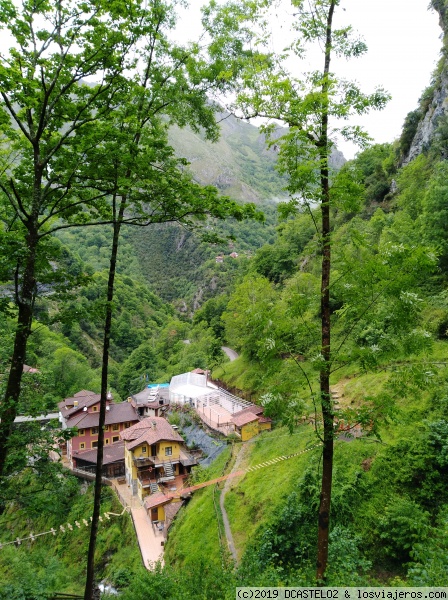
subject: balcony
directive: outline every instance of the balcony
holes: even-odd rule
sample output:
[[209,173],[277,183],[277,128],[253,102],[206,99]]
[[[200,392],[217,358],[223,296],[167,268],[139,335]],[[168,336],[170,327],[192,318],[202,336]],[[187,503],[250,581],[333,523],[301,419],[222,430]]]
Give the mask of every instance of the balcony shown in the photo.
[[134,457],[133,455],[133,461],[135,466],[138,467],[154,467],[156,463],[157,459],[157,457],[147,457],[143,456],[139,457]]
[[134,465],[139,468],[142,467],[162,467],[166,464],[177,464],[180,460],[180,456],[149,456],[147,457],[141,456],[137,458],[133,456]]

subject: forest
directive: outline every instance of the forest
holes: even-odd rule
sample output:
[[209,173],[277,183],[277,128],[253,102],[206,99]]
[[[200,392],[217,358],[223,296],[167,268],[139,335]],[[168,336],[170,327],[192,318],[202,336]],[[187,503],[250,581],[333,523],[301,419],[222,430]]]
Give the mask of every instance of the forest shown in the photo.
[[[274,3],[242,0],[203,6],[201,40],[183,44],[176,41],[177,5],[169,0],[57,1],[4,0],[0,6],[0,25],[10,44],[1,51],[0,98],[0,599],[41,600],[67,595],[92,600],[100,581],[114,587],[123,599],[233,599],[236,586],[448,586],[448,167],[447,64],[448,0],[431,0],[445,36],[438,65],[415,110],[407,115],[399,139],[375,145],[355,119],[386,106],[390,96],[380,86],[369,94],[331,70],[335,56],[354,61],[368,51],[361,35],[352,29],[343,0],[295,0],[291,44],[277,54],[268,41]],[[235,435],[211,466],[194,468],[195,483],[226,475],[240,463],[246,468],[295,452],[298,457],[220,485],[197,491],[181,509],[169,531],[163,564],[144,569],[130,517],[101,478],[107,394],[119,403],[151,383],[169,383],[171,377],[199,368],[207,371],[226,388],[261,405],[274,426],[244,445]],[[59,402],[82,389],[100,394],[97,472],[93,484],[82,483],[49,456],[77,431],[15,419],[56,412]],[[236,548],[236,560],[229,554],[218,501],[223,496]],[[340,137],[358,145],[356,157],[345,162],[335,144]],[[315,69],[290,71],[291,60],[317,54]],[[221,347],[236,349],[239,358],[230,362]],[[85,518],[87,529],[66,527]],[[182,429],[183,417],[168,417]],[[255,117],[264,119],[260,127],[250,124]]]

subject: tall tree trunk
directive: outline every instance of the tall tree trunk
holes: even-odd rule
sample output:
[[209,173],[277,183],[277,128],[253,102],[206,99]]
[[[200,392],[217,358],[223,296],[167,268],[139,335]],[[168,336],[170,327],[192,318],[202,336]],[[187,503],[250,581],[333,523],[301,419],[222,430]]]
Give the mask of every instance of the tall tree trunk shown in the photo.
[[8,451],[9,440],[17,413],[18,404],[21,390],[21,383],[26,356],[27,342],[31,332],[31,328],[36,290],[36,283],[35,274],[37,249],[39,238],[34,225],[30,223],[29,232],[26,239],[28,254],[21,282],[19,282],[18,266],[17,269],[15,287],[16,301],[18,308],[18,313],[13,352],[4,397],[0,405],[0,477],[4,474]]
[[96,472],[93,509],[88,552],[86,580],[84,600],[93,600],[95,582],[94,578],[95,572],[94,558],[101,505],[102,477],[104,438],[104,430],[106,411],[106,405],[108,385],[108,368],[111,331],[113,308],[114,284],[120,232],[126,202],[125,198],[122,198],[118,216],[113,225],[113,236],[108,281],[105,322],[103,344],[99,423]]
[[324,73],[323,72],[321,136],[319,140],[321,183],[322,247],[321,300],[321,351],[323,362],[320,372],[320,396],[323,425],[323,450],[322,473],[320,500],[318,519],[317,564],[316,578],[319,583],[324,582],[328,559],[329,531],[333,464],[334,426],[334,412],[330,389],[331,338],[330,301],[331,250],[330,194],[328,161],[329,157],[328,117],[328,103],[329,83],[328,78],[331,58],[332,36],[332,22],[336,0],[330,3],[327,20]]

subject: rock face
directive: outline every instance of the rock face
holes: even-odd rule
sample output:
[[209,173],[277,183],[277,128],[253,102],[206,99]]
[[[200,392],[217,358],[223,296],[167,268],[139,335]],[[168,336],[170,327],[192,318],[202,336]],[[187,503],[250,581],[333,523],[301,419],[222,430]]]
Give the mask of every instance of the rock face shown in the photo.
[[415,158],[427,148],[428,148],[434,138],[441,117],[448,115],[448,61],[447,57],[448,41],[448,0],[432,0],[431,5],[439,14],[439,23],[443,31],[444,37],[443,43],[444,47],[443,57],[439,66],[438,73],[432,85],[432,98],[425,102],[424,109],[408,152],[402,164],[406,164]]

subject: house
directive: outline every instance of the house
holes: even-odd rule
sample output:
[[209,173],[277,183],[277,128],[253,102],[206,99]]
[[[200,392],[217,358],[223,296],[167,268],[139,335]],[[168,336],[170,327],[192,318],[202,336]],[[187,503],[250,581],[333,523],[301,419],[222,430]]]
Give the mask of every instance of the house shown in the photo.
[[[121,477],[125,475],[124,456],[124,442],[120,441],[103,447],[103,462],[102,475],[108,478]],[[97,464],[97,447],[93,449],[77,453],[72,456],[73,468],[94,472]]]
[[137,412],[140,418],[152,416],[158,417],[163,416],[169,407],[170,403],[169,398],[169,384],[160,384],[158,385],[148,385],[145,389],[138,393],[133,395],[128,399]]
[[141,500],[149,494],[154,494],[161,491],[160,487],[167,483],[173,482],[177,476],[186,477],[197,461],[188,454],[183,439],[163,417],[149,417],[134,425],[120,434],[125,443],[125,462],[126,480],[132,491],[132,495],[138,495]]
[[235,426],[235,431],[241,438],[243,442],[248,440],[257,435],[262,431],[271,429],[272,425],[272,420],[269,418],[263,415],[264,410],[263,407],[252,405],[232,415],[232,421]]
[[[100,394],[95,394],[90,391],[82,390],[70,398],[67,398],[59,404],[59,419],[63,429],[70,428],[77,428],[77,434],[67,441],[67,456],[73,467],[73,457],[84,451],[96,448],[98,444],[98,436],[100,401]],[[106,403],[106,412],[104,432],[104,441],[105,447],[120,441],[120,433],[140,420],[136,411],[130,402],[114,403],[112,397],[109,393]]]
[[163,492],[158,492],[146,497],[144,501],[144,505],[152,522],[159,524],[160,529],[164,528],[167,530],[178,511],[182,505],[181,497],[174,497],[165,495]]

